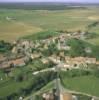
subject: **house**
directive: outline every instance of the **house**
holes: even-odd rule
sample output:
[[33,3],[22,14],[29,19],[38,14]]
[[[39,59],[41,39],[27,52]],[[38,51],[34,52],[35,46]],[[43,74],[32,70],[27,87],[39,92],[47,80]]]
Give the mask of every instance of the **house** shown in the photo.
[[31,53],[31,58],[32,60],[37,58],[41,57],[41,53],[33,53],[32,55]]
[[72,96],[72,94],[68,93],[64,93],[60,95],[60,100],[74,100]]
[[12,20],[13,19],[7,16],[6,19],[8,21]]
[[61,63],[57,65],[57,68],[61,69],[59,70],[67,71],[69,69],[70,71],[71,67],[69,64],[62,63],[61,61]]
[[12,50],[12,53],[16,54],[17,52],[17,48],[14,46]]
[[71,68],[79,68],[82,64],[82,66],[87,67],[87,64],[98,64],[98,61],[97,63],[96,58],[92,58],[84,57],[76,57],[72,58],[68,56],[67,57],[66,55],[65,60],[66,65],[63,66],[67,67],[67,64],[69,67],[69,64]]
[[10,60],[8,63],[9,66],[17,67],[18,65],[18,67],[25,66],[26,65],[25,60],[24,58],[18,58],[20,59]]
[[96,61],[96,65],[99,65],[99,61]]
[[25,64],[30,60],[26,57],[22,57],[24,56],[20,57],[15,58],[13,55],[12,57],[9,57],[9,59],[7,59],[1,62],[0,64],[0,68],[3,69],[8,69],[12,67],[23,66],[27,65]]
[[0,63],[4,61],[6,61],[6,59],[7,59],[4,55],[0,54]]
[[70,94],[72,93],[60,93],[60,100],[78,100],[77,96],[75,95]]
[[78,66],[74,67],[74,64],[70,63],[68,63],[60,62],[57,66],[59,69],[65,71],[74,69],[78,69],[79,67]]
[[47,58],[49,59],[49,60],[56,64],[59,64],[60,62],[60,57],[53,55]]
[[2,62],[0,65],[0,69],[3,69],[10,68],[9,64],[7,63],[9,62]]
[[41,60],[43,64],[48,64],[49,62],[50,61],[46,58],[42,58]]
[[72,100],[78,100],[78,97],[76,95],[72,95]]
[[48,49],[48,45],[46,44],[45,43],[43,48],[46,49],[44,50]]
[[19,100],[23,100],[23,96],[22,98],[20,95]]
[[44,100],[55,100],[54,97],[53,93],[44,93],[42,96]]
[[91,53],[92,51],[90,47],[86,47],[88,48],[85,48],[85,52],[87,53]]
[[62,52],[61,51],[59,55],[62,57],[66,56],[65,55],[63,51]]
[[66,50],[68,51],[72,48],[69,46],[65,44],[67,43],[63,42],[61,43],[59,40],[57,46],[58,50]]
[[94,97],[93,96],[91,100],[99,100],[99,98]]

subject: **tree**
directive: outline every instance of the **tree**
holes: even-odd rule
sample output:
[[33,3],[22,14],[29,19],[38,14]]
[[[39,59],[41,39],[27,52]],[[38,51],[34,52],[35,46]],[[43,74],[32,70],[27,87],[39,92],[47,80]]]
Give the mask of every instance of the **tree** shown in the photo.
[[99,78],[99,69],[95,69],[94,74],[95,76]]
[[81,40],[75,39],[71,39],[67,41],[67,43],[71,48],[69,52],[69,55],[73,57],[78,56],[85,56],[86,55],[85,52],[85,45]]
[[35,100],[43,100],[42,96],[40,95],[35,95]]
[[14,68],[11,72],[11,74],[14,79],[14,80],[19,82],[23,80],[24,76],[24,75],[20,68]]

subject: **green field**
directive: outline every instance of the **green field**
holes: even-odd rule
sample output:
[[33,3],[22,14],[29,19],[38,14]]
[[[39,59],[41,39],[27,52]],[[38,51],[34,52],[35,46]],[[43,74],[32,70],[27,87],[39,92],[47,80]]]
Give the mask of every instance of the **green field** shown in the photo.
[[[99,8],[91,7],[90,8],[82,9],[75,9],[57,10],[27,10],[19,9],[21,10],[15,9],[17,10],[7,9],[0,9],[0,40],[11,41],[12,41],[24,36],[33,34],[43,30],[66,30],[75,31],[80,29],[81,30],[87,30],[87,26],[99,20],[99,14],[98,12]],[[98,33],[99,32],[98,27],[99,29],[99,25],[97,25],[96,28],[94,27],[91,28],[90,31]],[[9,21],[6,17],[11,18]],[[89,40],[93,43],[94,40]],[[98,39],[97,41],[94,41],[98,43],[99,43]]]
[[89,75],[91,76],[83,76],[71,78],[67,78],[67,77],[63,79],[64,86],[68,89],[80,92],[87,93],[92,95],[99,96],[99,87],[98,89],[99,78],[97,78],[93,76]]
[[10,71],[10,73],[7,77],[6,74],[2,71],[0,71],[0,77],[1,79],[2,77],[2,81],[0,78],[0,99],[3,97],[5,97],[13,94],[14,93],[20,92],[19,95],[21,92],[22,87],[23,88],[25,88],[29,86],[31,82],[32,78],[31,80],[32,75],[29,73],[30,74],[26,75],[30,77],[30,80],[27,81],[25,80],[21,82],[15,80],[14,77],[18,78],[16,77],[19,76],[22,72],[22,74],[28,72],[29,69],[27,67],[25,70],[25,68],[21,70],[21,67],[20,69],[16,68],[17,69],[13,69],[11,73]]
[[[21,88],[23,88],[27,87],[29,83],[25,81],[20,83],[21,82],[17,82],[9,80],[8,82],[4,83],[4,84],[0,89],[0,97],[5,97],[12,94],[12,93],[16,93],[16,92],[20,91]],[[1,91],[2,91],[2,92],[1,93]]]

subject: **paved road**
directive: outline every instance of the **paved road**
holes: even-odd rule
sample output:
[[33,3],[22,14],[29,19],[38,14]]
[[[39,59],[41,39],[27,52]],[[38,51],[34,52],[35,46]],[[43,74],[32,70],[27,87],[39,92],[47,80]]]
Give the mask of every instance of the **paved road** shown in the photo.
[[31,74],[36,75],[40,73],[51,71],[55,71],[55,68],[48,68],[38,71],[36,71]]

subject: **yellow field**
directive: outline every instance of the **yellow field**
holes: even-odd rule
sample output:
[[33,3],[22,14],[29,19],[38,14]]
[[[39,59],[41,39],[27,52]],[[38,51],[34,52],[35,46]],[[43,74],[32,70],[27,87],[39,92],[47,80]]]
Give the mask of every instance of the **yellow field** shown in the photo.
[[32,26],[28,24],[20,22],[12,22],[8,23],[7,21],[7,23],[0,25],[0,40],[3,40],[11,42],[21,37],[32,34],[38,32],[42,31],[42,29],[38,27]]

